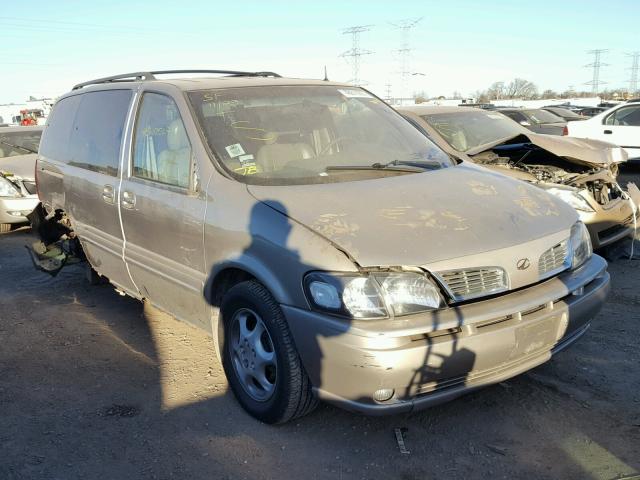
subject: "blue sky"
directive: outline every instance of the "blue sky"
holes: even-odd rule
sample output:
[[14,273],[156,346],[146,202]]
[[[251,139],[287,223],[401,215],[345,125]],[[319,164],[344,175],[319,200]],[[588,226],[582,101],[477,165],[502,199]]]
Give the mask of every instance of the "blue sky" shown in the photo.
[[408,91],[424,91],[430,95],[450,95],[456,90],[465,95],[486,87],[494,81],[508,81],[515,77],[530,79],[542,89],[564,90],[571,86],[588,89],[583,83],[591,80],[591,71],[583,66],[593,60],[585,51],[596,48],[610,49],[602,59],[611,66],[602,67],[601,76],[609,88],[627,86],[631,61],[624,53],[640,49],[640,0],[596,0],[478,1],[332,1],[311,2],[259,1],[174,1],[134,2],[120,1],[36,1],[4,2],[0,14],[0,103],[24,101],[29,95],[54,97],[68,90],[76,82],[111,74],[149,69],[220,68],[275,71],[287,76],[320,78],[326,65],[331,80],[349,81],[352,68],[339,54],[351,48],[351,38],[340,31],[354,25],[372,25],[371,30],[361,35],[361,47],[375,52],[362,58],[361,76],[373,91],[383,96],[389,82],[394,95],[401,95],[399,57],[392,52],[402,44],[401,33],[390,24],[403,18],[424,17],[411,32],[411,71],[426,74],[412,76]]

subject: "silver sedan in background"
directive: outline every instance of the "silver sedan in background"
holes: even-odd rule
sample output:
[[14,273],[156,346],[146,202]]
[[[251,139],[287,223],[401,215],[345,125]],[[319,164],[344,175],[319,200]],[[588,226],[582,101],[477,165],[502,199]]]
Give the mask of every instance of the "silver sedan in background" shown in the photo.
[[35,165],[38,148],[43,127],[39,126],[32,127],[6,127],[0,128],[0,233],[9,232],[14,225],[29,224],[26,216],[34,209],[38,202],[35,179]]

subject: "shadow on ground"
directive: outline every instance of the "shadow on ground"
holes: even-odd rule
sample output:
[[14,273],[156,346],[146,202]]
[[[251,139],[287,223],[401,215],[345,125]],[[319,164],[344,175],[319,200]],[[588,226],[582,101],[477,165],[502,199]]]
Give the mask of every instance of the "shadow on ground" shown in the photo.
[[[120,296],[108,286],[89,287],[80,268],[68,268],[53,280],[31,268],[23,246],[29,238],[23,230],[0,236],[0,404],[0,479],[63,479],[336,478],[414,479],[435,478],[523,478],[614,479],[640,468],[640,356],[635,341],[640,333],[640,271],[637,261],[612,264],[614,295],[581,341],[551,362],[523,376],[417,414],[370,419],[323,405],[310,416],[280,427],[263,426],[244,413],[227,390],[226,382],[208,336],[132,299]],[[394,427],[407,427],[406,443],[411,455],[400,455],[393,432]]]

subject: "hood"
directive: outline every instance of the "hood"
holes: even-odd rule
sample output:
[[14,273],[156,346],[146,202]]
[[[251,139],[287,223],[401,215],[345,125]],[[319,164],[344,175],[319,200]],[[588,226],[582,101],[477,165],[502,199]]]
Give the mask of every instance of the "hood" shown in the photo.
[[34,180],[36,158],[37,154],[26,154],[28,155],[23,155],[0,158],[0,172],[21,178],[25,180]]
[[531,143],[558,156],[566,159],[567,161],[581,165],[592,166],[608,166],[618,163],[626,162],[627,156],[623,149],[613,144],[597,140],[577,138],[570,137],[538,134],[529,131],[527,134],[522,134],[509,138],[504,139],[469,150],[465,154],[472,156],[491,149],[512,140],[526,137]]
[[607,142],[596,140],[575,138],[564,136],[559,137],[555,136],[534,134],[530,136],[531,142],[540,147],[556,155],[579,164],[607,166],[617,163],[625,162],[627,158],[623,150],[617,146]]
[[464,161],[457,166],[429,172],[345,183],[296,186],[266,186],[248,185],[248,190],[254,197],[322,236],[347,253],[361,266],[417,266],[508,247],[568,229],[577,219],[576,211],[567,204],[536,187],[509,178]]

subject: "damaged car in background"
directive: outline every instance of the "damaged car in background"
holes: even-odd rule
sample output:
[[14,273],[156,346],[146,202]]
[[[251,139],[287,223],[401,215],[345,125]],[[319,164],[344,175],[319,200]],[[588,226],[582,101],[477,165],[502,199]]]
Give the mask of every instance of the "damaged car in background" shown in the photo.
[[39,202],[36,192],[36,186],[34,176],[37,151],[43,127],[1,127],[0,132],[0,233],[7,233],[15,226],[29,224],[27,216]]
[[600,141],[537,134],[525,129],[498,112],[455,107],[410,106],[399,109],[411,122],[446,150],[457,155],[464,154],[475,163],[504,174],[533,184],[560,198],[575,208],[588,228],[594,248],[602,248],[634,233],[637,217],[637,207],[628,195],[616,181],[619,165],[627,160],[627,153],[619,147]]

